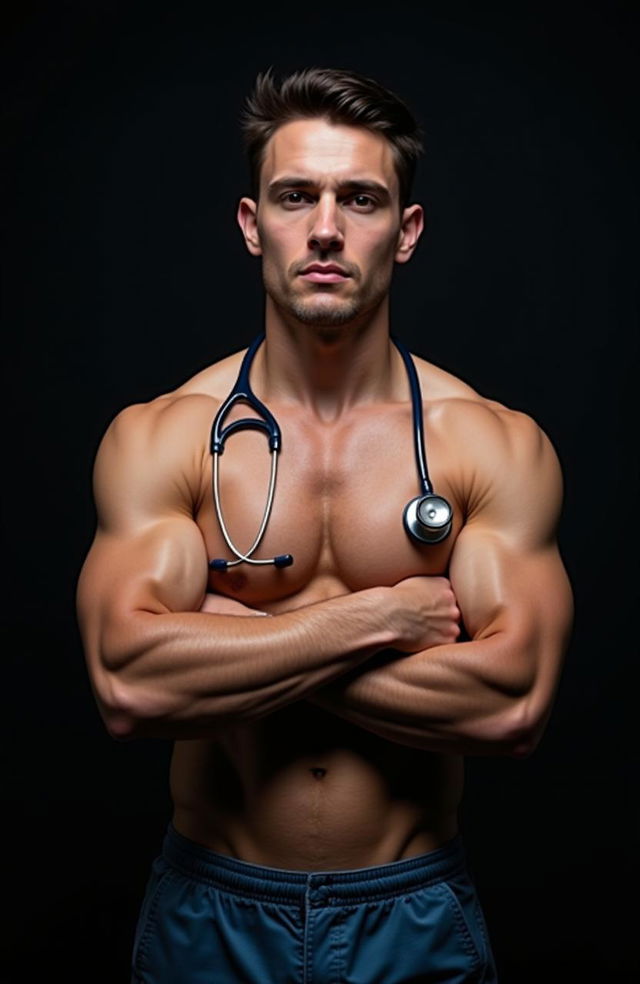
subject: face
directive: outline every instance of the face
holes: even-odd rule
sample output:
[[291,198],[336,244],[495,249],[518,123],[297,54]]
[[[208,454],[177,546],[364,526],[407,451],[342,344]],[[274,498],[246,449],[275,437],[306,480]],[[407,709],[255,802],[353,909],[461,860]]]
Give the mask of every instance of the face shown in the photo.
[[284,314],[293,315],[299,322],[324,327],[343,325],[375,310],[388,294],[394,262],[406,262],[411,256],[423,227],[423,212],[419,204],[399,210],[399,188],[390,144],[384,137],[359,127],[331,124],[322,118],[291,121],[277,129],[267,144],[261,174],[259,203],[244,197],[238,207],[238,219],[250,253],[263,257],[263,281],[272,303]]

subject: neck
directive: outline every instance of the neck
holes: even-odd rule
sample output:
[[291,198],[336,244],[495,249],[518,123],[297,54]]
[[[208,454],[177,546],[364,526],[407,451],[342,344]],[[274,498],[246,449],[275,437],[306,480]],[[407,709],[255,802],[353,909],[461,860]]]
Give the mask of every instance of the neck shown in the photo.
[[256,358],[256,380],[265,400],[297,404],[325,423],[332,423],[357,406],[404,397],[401,358],[389,338],[388,297],[369,318],[339,326],[324,327],[284,319],[267,296],[266,342],[262,347],[262,359]]

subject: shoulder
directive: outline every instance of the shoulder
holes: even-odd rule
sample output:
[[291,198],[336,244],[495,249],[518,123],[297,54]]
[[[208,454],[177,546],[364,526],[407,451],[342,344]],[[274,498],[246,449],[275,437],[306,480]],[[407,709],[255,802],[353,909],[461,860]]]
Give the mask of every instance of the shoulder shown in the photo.
[[112,420],[106,430],[102,441],[114,444],[136,444],[143,442],[148,445],[159,440],[174,442],[185,438],[185,431],[201,420],[206,419],[217,410],[220,401],[211,396],[199,393],[181,394],[176,393],[164,394],[149,401],[131,404],[121,409]]
[[435,425],[441,424],[464,444],[476,444],[480,440],[480,452],[490,450],[497,459],[502,459],[503,455],[522,451],[525,455],[539,453],[553,456],[555,452],[548,437],[539,425],[531,416],[520,410],[511,408],[479,392],[463,379],[417,356],[413,356],[421,385],[424,408]]
[[550,438],[532,416],[493,401],[455,399],[442,402],[440,409],[440,422],[450,442],[454,442],[463,461],[467,487],[467,522],[487,524],[497,530],[518,530],[520,535],[538,542],[551,536],[559,518],[563,494],[563,477],[557,452]]
[[414,355],[413,357],[421,385],[424,407],[436,424],[440,423],[455,434],[462,441],[482,442],[481,450],[490,450],[499,458],[506,454],[520,450],[531,453],[555,454],[550,440],[536,421],[523,411],[509,407],[477,391],[469,383],[450,372]]
[[119,411],[109,424],[99,444],[94,465],[94,491],[97,498],[114,493],[155,495],[154,488],[176,504],[191,504],[197,500],[201,482],[202,464],[208,451],[210,428],[219,404],[214,398],[198,394],[180,396],[173,395],[158,397],[147,402],[128,405]]
[[452,450],[460,488],[471,515],[491,498],[510,485],[517,487],[519,483],[538,483],[551,497],[562,495],[562,476],[558,456],[550,438],[535,419],[523,411],[509,407],[477,391],[469,383],[450,372],[416,355],[412,355],[422,389],[423,410],[431,430],[437,431],[444,445]]
[[412,359],[420,382],[423,398],[429,401],[436,401],[459,398],[479,401],[484,398],[467,382],[441,367],[411,352]]
[[247,348],[238,350],[198,371],[173,390],[160,394],[149,401],[131,404],[120,410],[112,420],[105,434],[110,440],[127,438],[133,440],[142,436],[146,439],[155,434],[171,434],[201,417],[215,413],[235,383],[243,357]]
[[502,465],[504,456],[520,456],[524,459],[541,455],[555,455],[555,451],[549,438],[537,421],[527,413],[506,406],[496,401],[480,397],[476,398],[456,397],[440,401],[434,409],[436,418],[459,440],[477,448],[477,455],[488,452]]
[[418,357],[413,356],[421,385],[424,407],[434,424],[440,423],[448,429],[453,428],[456,435],[462,440],[469,439],[494,442],[494,452],[499,453],[501,443],[506,449],[510,443],[538,439],[544,440],[545,436],[536,421],[524,412],[506,406],[498,401],[480,393],[464,380],[441,368]]

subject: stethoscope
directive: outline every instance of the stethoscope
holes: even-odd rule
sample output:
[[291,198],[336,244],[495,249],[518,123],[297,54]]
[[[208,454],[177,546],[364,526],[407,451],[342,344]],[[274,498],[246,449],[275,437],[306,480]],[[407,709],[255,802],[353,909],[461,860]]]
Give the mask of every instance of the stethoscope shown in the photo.
[[[277,569],[293,565],[292,554],[282,554],[269,559],[253,559],[251,555],[260,543],[270,515],[275,488],[277,469],[277,455],[281,448],[281,431],[275,419],[268,409],[253,393],[249,380],[250,369],[256,350],[265,338],[264,330],[255,339],[246,352],[234,387],[218,411],[212,426],[210,448],[213,458],[213,493],[217,517],[227,545],[238,559],[234,560],[216,559],[209,561],[209,567],[219,572],[243,562],[260,565],[274,564]],[[239,552],[231,541],[222,516],[219,487],[219,459],[223,452],[225,442],[231,434],[244,429],[260,429],[267,433],[271,455],[271,470],[268,495],[263,518],[254,542],[246,554]],[[428,476],[424,443],[421,389],[411,354],[394,335],[389,334],[405,362],[411,389],[415,451],[421,494],[407,504],[403,513],[403,524],[409,536],[419,543],[434,544],[441,542],[449,535],[452,526],[453,510],[446,499],[434,493]],[[230,410],[238,402],[246,402],[264,419],[250,418],[238,419],[223,429],[222,424]]]

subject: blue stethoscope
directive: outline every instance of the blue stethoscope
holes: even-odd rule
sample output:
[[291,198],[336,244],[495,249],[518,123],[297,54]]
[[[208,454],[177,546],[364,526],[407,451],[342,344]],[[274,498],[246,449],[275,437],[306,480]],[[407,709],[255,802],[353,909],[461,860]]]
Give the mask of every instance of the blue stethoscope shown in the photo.
[[[210,448],[213,458],[213,493],[217,517],[227,545],[238,559],[234,560],[216,559],[209,561],[209,567],[219,572],[243,562],[260,565],[273,564],[277,568],[289,567],[293,562],[292,554],[282,554],[270,559],[255,559],[251,557],[261,540],[271,512],[277,472],[277,455],[281,448],[281,431],[275,419],[268,409],[253,393],[249,380],[250,369],[256,350],[265,338],[265,331],[256,337],[246,352],[234,387],[218,411],[212,426]],[[224,450],[224,443],[231,434],[244,429],[261,429],[267,434],[272,458],[268,497],[262,521],[254,542],[246,554],[239,552],[231,541],[222,516],[219,488],[219,459]],[[408,534],[418,543],[435,544],[441,542],[449,535],[452,526],[453,510],[446,499],[434,493],[428,476],[424,444],[421,390],[415,367],[409,352],[394,335],[389,334],[404,360],[410,382],[413,413],[415,456],[420,480],[421,494],[406,505],[403,514],[403,523]],[[263,418],[241,418],[223,428],[222,424],[228,413],[237,402],[246,402]]]

